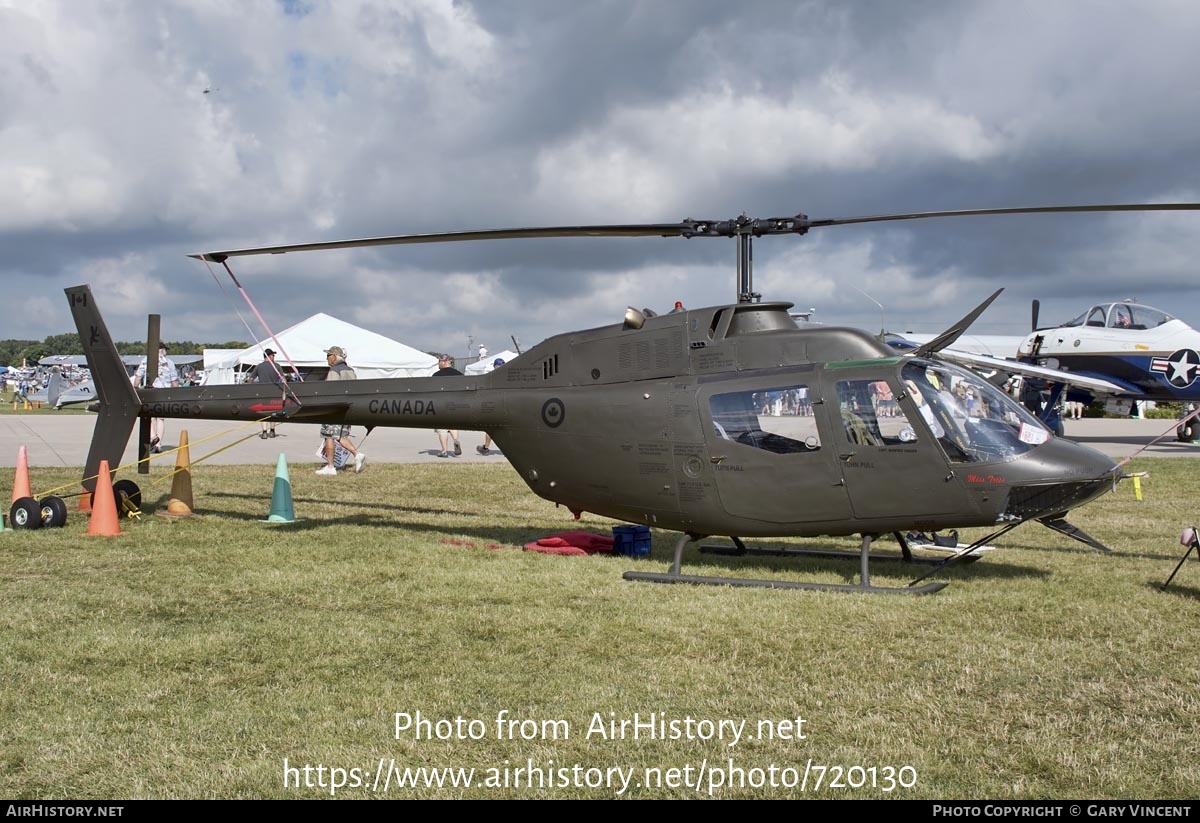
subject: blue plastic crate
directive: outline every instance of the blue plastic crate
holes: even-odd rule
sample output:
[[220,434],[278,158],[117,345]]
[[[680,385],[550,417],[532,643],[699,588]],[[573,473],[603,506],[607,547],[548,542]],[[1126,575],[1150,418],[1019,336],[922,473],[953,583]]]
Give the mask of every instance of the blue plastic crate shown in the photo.
[[617,554],[634,557],[648,557],[651,552],[651,539],[649,527],[642,525],[625,525],[613,527],[614,550]]

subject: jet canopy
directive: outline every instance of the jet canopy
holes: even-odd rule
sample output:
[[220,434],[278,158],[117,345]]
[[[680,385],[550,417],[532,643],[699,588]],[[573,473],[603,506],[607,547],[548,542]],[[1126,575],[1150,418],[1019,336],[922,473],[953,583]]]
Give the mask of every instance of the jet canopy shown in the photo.
[[1067,327],[1095,327],[1142,330],[1154,328],[1175,318],[1159,309],[1127,301],[1096,305],[1063,325]]

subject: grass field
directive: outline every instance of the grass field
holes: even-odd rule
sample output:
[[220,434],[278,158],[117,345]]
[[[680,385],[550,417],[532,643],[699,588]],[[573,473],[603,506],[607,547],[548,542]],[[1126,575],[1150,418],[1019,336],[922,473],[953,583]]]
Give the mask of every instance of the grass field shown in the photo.
[[[614,522],[586,514],[581,522],[530,494],[507,465],[373,465],[362,475],[316,478],[308,465],[291,470],[297,524],[266,526],[274,474],[270,467],[195,467],[193,481],[197,520],[169,521],[152,513],[164,507],[170,482],[145,487],[147,513],[117,537],[86,537],[87,517],[73,512],[65,529],[0,534],[0,673],[0,796],[12,798],[609,798],[1195,798],[1200,779],[1200,564],[1193,555],[1165,594],[1159,588],[1183,553],[1178,532],[1195,519],[1200,480],[1191,460],[1143,461],[1145,502],[1127,484],[1071,518],[1117,552],[1102,556],[1035,524],[1013,531],[979,562],[945,571],[946,591],[923,598],[629,583],[622,570],[665,570],[675,536],[655,531],[651,559],[547,556],[515,549],[536,537],[576,527],[606,533]],[[857,564],[689,555],[684,569],[702,573],[853,583]],[[398,786],[406,768],[474,769],[473,786]],[[595,721],[629,720],[668,719],[668,739],[600,734]],[[34,469],[34,493],[78,481],[74,471]],[[916,574],[877,564],[874,582],[902,585]],[[855,540],[830,538],[809,547],[854,549]],[[431,723],[397,732],[397,713]]]
[[69,414],[76,415],[89,414],[84,403],[67,405],[60,409],[56,409],[44,402],[40,408],[35,404],[31,404],[31,408],[27,409],[22,405],[14,410],[13,403],[13,391],[0,392],[0,415],[12,414],[17,415],[41,414],[60,415]]

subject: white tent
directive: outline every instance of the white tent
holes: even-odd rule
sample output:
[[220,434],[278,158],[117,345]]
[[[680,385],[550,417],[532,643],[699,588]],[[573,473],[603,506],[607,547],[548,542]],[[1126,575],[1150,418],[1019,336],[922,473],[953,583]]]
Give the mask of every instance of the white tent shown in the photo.
[[243,350],[237,349],[228,349],[206,348],[203,352],[203,372],[201,379],[201,385],[218,384],[230,384],[235,382],[235,370],[232,366],[228,368],[222,368],[220,364],[238,355]]
[[301,369],[324,368],[328,366],[325,350],[338,345],[347,352],[346,361],[355,371],[359,379],[414,377],[430,376],[437,368],[435,357],[381,335],[319,312],[255,346],[231,354],[210,366],[206,358],[206,384],[226,384],[235,382],[235,375],[239,368],[251,367],[263,361],[263,349],[270,348],[277,352],[276,362],[282,369],[292,365]]
[[497,358],[504,360],[507,363],[516,358],[519,354],[510,350],[506,350],[501,352],[490,354],[484,359],[470,364],[465,367],[465,374],[471,376],[483,374],[491,370],[492,365]]

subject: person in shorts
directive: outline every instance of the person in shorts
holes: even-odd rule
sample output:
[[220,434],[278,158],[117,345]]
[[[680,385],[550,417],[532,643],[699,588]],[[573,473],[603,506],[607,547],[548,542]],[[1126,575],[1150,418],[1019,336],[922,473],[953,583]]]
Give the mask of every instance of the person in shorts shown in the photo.
[[[458,430],[440,429],[434,429],[439,441],[440,451],[437,457],[444,458],[449,457],[449,440],[453,439],[453,452],[455,456],[461,456],[462,452]],[[432,376],[436,377],[455,376],[463,376],[462,372],[454,368],[454,359],[448,354],[441,354],[438,358],[438,369]]]
[[[178,370],[174,363],[167,355],[168,347],[166,343],[160,341],[158,348],[159,357],[158,362],[157,375],[153,382],[153,388],[162,388],[179,387],[180,383]],[[162,452],[161,442],[164,435],[165,419],[161,417],[155,417],[152,423],[153,435],[149,445],[149,452],[158,453]],[[147,375],[147,358],[143,357],[132,378],[133,385],[137,387],[144,387]]]
[[[270,348],[266,348],[263,353],[265,359],[254,367],[251,379],[253,383],[264,384],[273,384],[284,394],[284,376],[275,362],[276,352]],[[263,420],[260,439],[276,438],[276,419]]]
[[[358,451],[349,438],[351,426],[341,424],[322,424],[320,432],[324,440],[323,454],[326,460],[326,465],[314,473],[321,475],[336,475],[335,456],[339,446],[353,456],[356,474],[364,469],[366,457],[365,453]],[[352,380],[358,378],[355,372],[346,362],[346,353],[340,346],[334,346],[326,351],[329,370],[325,381],[342,380]]]

